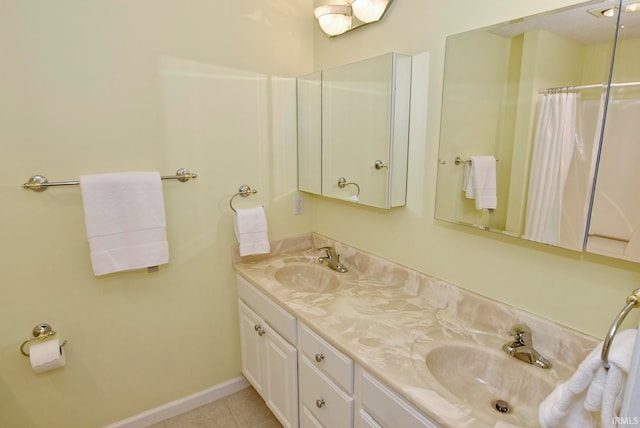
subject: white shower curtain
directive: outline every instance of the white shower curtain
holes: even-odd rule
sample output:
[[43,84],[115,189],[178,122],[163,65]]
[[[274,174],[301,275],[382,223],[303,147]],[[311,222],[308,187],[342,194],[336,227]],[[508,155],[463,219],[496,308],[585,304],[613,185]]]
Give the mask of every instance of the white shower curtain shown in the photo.
[[577,128],[579,95],[574,92],[565,91],[561,92],[542,95],[539,103],[530,176],[526,218],[523,238],[543,243],[557,245],[560,241],[560,229],[563,195],[568,172],[576,145],[582,150],[581,141]]

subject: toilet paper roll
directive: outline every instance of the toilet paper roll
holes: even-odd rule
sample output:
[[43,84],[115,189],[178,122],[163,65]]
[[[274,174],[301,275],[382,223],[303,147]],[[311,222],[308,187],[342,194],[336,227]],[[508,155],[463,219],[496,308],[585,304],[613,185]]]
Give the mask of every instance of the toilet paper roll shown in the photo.
[[40,373],[58,368],[64,367],[66,362],[64,350],[60,345],[59,339],[50,339],[43,342],[32,345],[29,350],[31,366],[35,373]]

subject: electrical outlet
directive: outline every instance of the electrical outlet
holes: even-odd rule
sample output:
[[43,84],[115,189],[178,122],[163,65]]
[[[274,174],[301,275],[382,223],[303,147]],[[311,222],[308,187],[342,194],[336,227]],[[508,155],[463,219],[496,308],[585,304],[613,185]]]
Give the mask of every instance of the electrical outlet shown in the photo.
[[304,199],[302,195],[298,195],[294,197],[293,204],[293,214],[296,215],[302,215],[304,212]]

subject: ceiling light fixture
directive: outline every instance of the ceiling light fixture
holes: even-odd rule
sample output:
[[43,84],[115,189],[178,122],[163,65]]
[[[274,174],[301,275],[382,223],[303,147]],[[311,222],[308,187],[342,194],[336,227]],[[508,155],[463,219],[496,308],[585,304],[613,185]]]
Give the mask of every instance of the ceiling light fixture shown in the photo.
[[318,7],[314,9],[314,14],[321,28],[329,37],[333,37],[367,24],[379,21],[388,9],[393,0],[349,0],[348,4],[331,4]]
[[347,5],[326,5],[315,8],[314,14],[322,30],[329,36],[335,36],[343,33],[351,29],[352,17],[351,7]]
[[369,23],[378,21],[382,16],[386,10],[388,5],[390,2],[387,0],[353,0],[351,4],[354,16],[364,23]]

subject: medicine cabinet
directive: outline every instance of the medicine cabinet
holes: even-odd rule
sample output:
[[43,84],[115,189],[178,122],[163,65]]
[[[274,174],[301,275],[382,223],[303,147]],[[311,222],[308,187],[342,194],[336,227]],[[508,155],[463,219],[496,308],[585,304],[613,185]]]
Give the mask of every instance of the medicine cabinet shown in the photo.
[[[625,119],[640,115],[640,12],[626,12],[622,2],[592,1],[565,8],[447,37],[435,215],[438,219],[579,251],[584,250],[640,262],[640,198],[627,190],[630,183],[640,180],[635,164],[640,163],[640,152],[637,148],[638,121]],[[479,211],[462,190],[469,158],[482,155],[495,156],[497,208]],[[559,112],[558,101],[575,107],[564,110],[564,121],[547,113],[547,105]],[[569,139],[552,138],[555,132],[563,130]],[[609,9],[615,12],[611,18],[602,12]],[[611,87],[609,81],[611,69],[614,73]],[[618,32],[618,10],[622,10]],[[614,58],[614,39],[618,43]],[[554,122],[565,126],[552,127]]]
[[298,183],[299,190],[342,200],[385,209],[404,205],[406,200],[411,74],[411,56],[394,53],[384,55],[317,72],[297,79],[298,113]]

